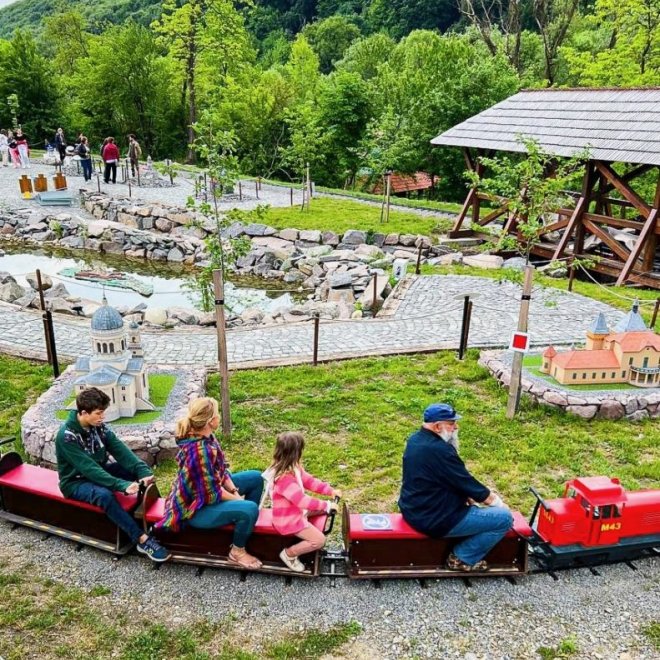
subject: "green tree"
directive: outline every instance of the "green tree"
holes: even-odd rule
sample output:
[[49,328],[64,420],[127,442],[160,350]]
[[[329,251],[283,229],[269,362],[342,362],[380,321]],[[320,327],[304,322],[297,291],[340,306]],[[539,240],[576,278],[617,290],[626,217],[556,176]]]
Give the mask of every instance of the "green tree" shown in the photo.
[[302,33],[308,41],[318,56],[321,72],[326,74],[330,72],[335,64],[341,59],[346,51],[360,36],[360,30],[349,18],[339,15],[334,15],[306,26]]
[[384,33],[377,33],[355,41],[344,54],[344,58],[337,64],[337,68],[359,74],[366,81],[371,80],[377,76],[379,68],[383,63],[387,62],[396,45],[395,41]]

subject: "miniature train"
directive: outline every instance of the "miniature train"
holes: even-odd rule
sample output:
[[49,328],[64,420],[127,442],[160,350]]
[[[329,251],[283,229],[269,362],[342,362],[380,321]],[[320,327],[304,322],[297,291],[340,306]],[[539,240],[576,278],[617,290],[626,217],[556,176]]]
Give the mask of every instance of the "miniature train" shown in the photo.
[[[272,526],[270,509],[262,510],[246,549],[263,561],[263,567],[258,572],[310,578],[322,575],[346,575],[352,579],[419,578],[505,576],[511,578],[529,573],[531,556],[540,569],[549,571],[570,566],[590,566],[656,554],[660,545],[660,490],[625,491],[618,480],[605,477],[587,477],[569,481],[562,498],[545,500],[532,489],[537,501],[529,522],[518,512],[514,512],[514,526],[486,557],[490,570],[465,574],[445,568],[446,559],[456,539],[431,539],[411,528],[399,514],[352,514],[344,504],[342,525],[343,551],[320,551],[303,557],[305,573],[293,573],[279,561],[279,552],[295,542],[294,538],[280,535]],[[121,556],[133,549],[128,539],[96,506],[64,498],[59,490],[57,472],[24,463],[18,453],[10,452],[0,458],[0,518]],[[223,567],[246,571],[228,559],[232,533],[232,526],[211,530],[185,529],[177,533],[153,532],[172,553],[171,561],[205,567]],[[164,502],[153,483],[144,493],[131,496],[117,495],[118,502],[147,529],[162,516]],[[328,535],[334,522],[334,514],[322,514],[309,520]],[[329,560],[333,565],[330,573],[322,572],[322,563]],[[338,561],[346,568],[341,574],[336,570]]]

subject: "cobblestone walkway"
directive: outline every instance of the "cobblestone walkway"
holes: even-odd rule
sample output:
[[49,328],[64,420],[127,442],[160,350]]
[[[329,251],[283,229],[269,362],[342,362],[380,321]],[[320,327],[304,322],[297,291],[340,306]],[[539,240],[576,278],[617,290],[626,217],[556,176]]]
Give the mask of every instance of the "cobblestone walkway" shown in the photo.
[[[320,323],[319,356],[321,360],[458,348],[464,294],[471,294],[474,304],[469,342],[472,347],[503,347],[508,345],[512,331],[516,328],[520,289],[517,285],[468,276],[428,276],[416,278],[392,316],[373,320],[329,321]],[[611,326],[624,314],[604,304],[578,295],[546,289],[534,291],[530,314],[530,334],[534,345],[561,344],[584,341],[584,333],[597,313],[603,310]],[[311,362],[313,347],[313,326],[310,321],[297,324],[258,327],[253,329],[229,330],[227,336],[229,364],[235,368]],[[160,363],[214,365],[217,360],[215,331],[184,328],[165,332],[143,331],[143,343],[147,361]],[[39,312],[17,310],[14,306],[0,304],[0,351],[16,355],[45,358],[43,326]],[[55,322],[58,356],[71,359],[89,352],[89,320],[57,316]]]

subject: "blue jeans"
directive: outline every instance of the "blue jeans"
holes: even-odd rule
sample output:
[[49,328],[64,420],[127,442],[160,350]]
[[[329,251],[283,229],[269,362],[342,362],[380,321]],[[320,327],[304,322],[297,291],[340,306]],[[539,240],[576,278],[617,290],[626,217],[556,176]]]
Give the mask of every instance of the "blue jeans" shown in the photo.
[[234,523],[233,545],[239,548],[244,548],[253,530],[259,515],[259,504],[263,489],[263,479],[260,472],[256,470],[249,470],[230,475],[240,494],[245,496],[245,500],[227,500],[205,506],[196,512],[189,522],[190,527],[201,529],[212,529]]
[[82,169],[85,181],[88,181],[92,179],[92,161],[90,157],[86,159],[81,159],[80,162]]
[[[94,505],[103,509],[109,519],[125,532],[133,543],[137,543],[144,532],[137,524],[133,517],[120,506],[115,497],[114,492],[107,488],[88,481],[79,481],[71,495],[73,499]],[[108,463],[102,466],[107,472],[118,478],[132,482],[136,479],[132,474],[117,463]]]
[[503,507],[484,507],[470,506],[464,518],[447,533],[445,537],[469,537],[457,543],[453,550],[454,555],[466,564],[473,565],[485,557],[492,548],[502,539],[513,524],[513,517],[510,511]]

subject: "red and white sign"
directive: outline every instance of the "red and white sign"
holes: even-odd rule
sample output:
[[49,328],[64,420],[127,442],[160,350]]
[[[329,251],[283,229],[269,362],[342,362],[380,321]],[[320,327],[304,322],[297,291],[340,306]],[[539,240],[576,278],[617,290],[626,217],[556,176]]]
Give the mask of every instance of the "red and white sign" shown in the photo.
[[529,337],[528,333],[518,332],[514,332],[512,336],[509,348],[510,350],[523,353],[527,352],[529,347]]

